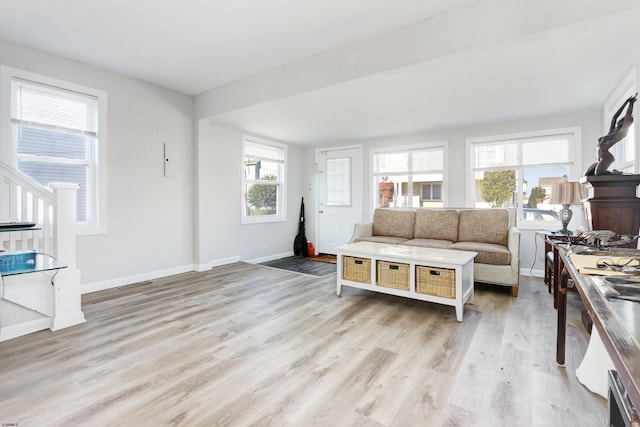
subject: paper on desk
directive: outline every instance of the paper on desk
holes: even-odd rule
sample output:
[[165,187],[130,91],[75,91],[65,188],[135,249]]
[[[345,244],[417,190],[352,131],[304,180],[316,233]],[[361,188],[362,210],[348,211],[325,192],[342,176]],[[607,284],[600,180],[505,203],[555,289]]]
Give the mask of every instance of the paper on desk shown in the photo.
[[637,277],[612,277],[597,277],[593,278],[593,282],[603,295],[608,298],[614,298],[632,301],[636,302],[640,302],[640,283]]
[[631,301],[640,302],[640,283],[637,278],[621,277],[607,277],[605,278],[595,278],[594,281],[604,296],[611,298],[616,298]]
[[579,273],[583,275],[597,275],[614,276],[625,275],[624,272],[615,271],[604,269],[597,269],[596,265],[598,261],[604,258],[610,259],[614,263],[619,263],[619,260],[623,258],[628,259],[628,257],[612,257],[608,256],[606,257],[590,255],[583,255],[572,253],[569,256]]

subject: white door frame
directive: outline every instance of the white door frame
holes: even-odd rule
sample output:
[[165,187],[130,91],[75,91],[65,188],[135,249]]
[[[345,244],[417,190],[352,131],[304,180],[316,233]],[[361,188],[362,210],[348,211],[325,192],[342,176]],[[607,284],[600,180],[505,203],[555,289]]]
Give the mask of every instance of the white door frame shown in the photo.
[[319,230],[320,226],[319,209],[320,211],[319,198],[320,200],[318,166],[319,156],[321,152],[335,151],[350,150],[355,149],[359,150],[360,162],[361,167],[360,167],[362,176],[359,182],[359,188],[353,188],[352,191],[359,191],[362,196],[362,214],[360,220],[364,221],[364,206],[366,203],[366,196],[364,193],[364,174],[365,170],[363,158],[363,144],[353,144],[349,145],[335,146],[329,147],[317,148],[315,151],[315,204],[316,209],[314,213],[315,223],[315,235],[316,241],[319,241]]

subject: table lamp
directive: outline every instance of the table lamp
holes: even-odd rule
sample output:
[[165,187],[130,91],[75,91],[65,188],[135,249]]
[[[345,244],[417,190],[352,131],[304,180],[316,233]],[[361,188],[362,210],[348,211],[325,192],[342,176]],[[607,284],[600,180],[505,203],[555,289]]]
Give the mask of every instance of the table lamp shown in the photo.
[[572,217],[572,212],[570,208],[570,205],[582,204],[582,187],[580,183],[576,182],[559,182],[552,184],[551,197],[550,204],[555,204],[562,205],[562,208],[559,213],[562,225],[562,229],[558,231],[559,234],[572,235],[573,233],[567,229],[567,227]]

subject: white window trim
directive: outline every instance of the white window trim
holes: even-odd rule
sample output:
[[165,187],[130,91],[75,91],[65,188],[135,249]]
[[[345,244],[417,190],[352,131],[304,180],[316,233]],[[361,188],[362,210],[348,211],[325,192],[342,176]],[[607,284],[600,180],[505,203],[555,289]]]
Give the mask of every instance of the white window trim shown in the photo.
[[[287,220],[287,183],[286,178],[288,174],[288,149],[287,145],[275,141],[249,135],[243,135],[242,148],[242,154],[241,163],[242,167],[240,199],[241,207],[241,224],[254,224],[278,222],[283,222]],[[244,166],[245,152],[246,142],[251,142],[270,146],[283,149],[284,155],[284,160],[283,175],[280,180],[281,190],[281,196],[278,201],[280,206],[280,214],[275,215],[247,216],[245,208],[245,190],[246,186]]]
[[[442,201],[442,183],[439,183],[429,182],[427,183],[422,183],[421,187],[424,187],[425,185],[429,185],[430,187],[430,193],[432,197],[428,199],[426,199],[422,198],[422,188],[421,189],[421,200],[436,201]],[[441,188],[440,190],[441,196],[441,198],[437,199],[433,199],[433,186],[439,184]]]
[[11,81],[15,78],[95,96],[98,100],[98,111],[99,135],[98,152],[95,153],[97,166],[93,171],[98,174],[93,179],[95,189],[91,189],[94,195],[93,202],[89,210],[93,214],[87,223],[77,224],[75,232],[79,235],[86,235],[103,234],[107,232],[107,103],[107,92],[97,89],[23,70],[7,66],[0,65],[0,91],[3,95],[0,99],[0,140],[12,141],[12,144],[0,144],[0,160],[10,165],[17,165],[17,160],[15,142],[13,142],[11,126]]
[[[407,145],[389,146],[371,149],[369,155],[369,182],[373,184],[375,177],[375,170],[374,159],[376,154],[398,152],[425,149],[442,148],[443,152],[443,179],[441,191],[441,198],[443,206],[447,207],[449,190],[449,163],[448,159],[449,151],[449,142],[445,140],[446,141],[440,141]],[[376,186],[372,184],[371,193],[371,199],[372,206],[377,206],[377,201],[378,194]]]
[[[632,68],[623,79],[606,102],[603,108],[603,135],[606,135],[609,131],[611,119],[615,113],[627,99],[637,93],[637,72],[636,68]],[[633,169],[634,173],[638,173],[640,169],[638,158],[639,153],[637,142],[638,138],[636,121],[640,118],[638,102],[634,107],[634,122],[632,122],[634,141],[626,141],[633,146],[634,154]],[[613,150],[615,161],[610,169],[622,169],[631,165],[631,163],[620,164],[624,158],[623,149],[623,145],[618,143],[614,145]]]
[[[569,167],[569,181],[578,181],[582,174],[581,150],[582,142],[582,136],[581,127],[571,127],[567,128],[550,129],[537,131],[530,131],[518,133],[469,138],[465,139],[465,162],[466,170],[465,183],[466,207],[475,207],[475,202],[474,198],[475,192],[475,176],[473,168],[472,149],[474,144],[491,142],[503,140],[509,140],[540,137],[549,137],[562,134],[573,134],[573,138],[569,139],[569,159],[573,159],[573,165]],[[548,222],[524,220],[518,218],[518,227],[522,229],[543,229],[548,226]]]

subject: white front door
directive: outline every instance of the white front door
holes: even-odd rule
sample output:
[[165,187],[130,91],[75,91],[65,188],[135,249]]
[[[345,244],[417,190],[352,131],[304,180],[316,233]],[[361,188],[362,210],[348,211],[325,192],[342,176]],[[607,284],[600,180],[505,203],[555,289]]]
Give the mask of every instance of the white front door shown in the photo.
[[352,236],[355,224],[363,220],[362,152],[362,147],[346,147],[344,148],[324,149],[316,151],[316,159],[318,167],[318,201],[317,222],[318,226],[317,241],[317,253],[336,254],[336,247],[348,242]]

